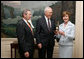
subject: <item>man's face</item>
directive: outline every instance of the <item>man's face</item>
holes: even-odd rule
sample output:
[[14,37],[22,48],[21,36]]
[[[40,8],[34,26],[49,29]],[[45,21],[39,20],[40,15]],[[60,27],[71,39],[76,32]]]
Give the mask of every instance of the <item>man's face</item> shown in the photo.
[[30,11],[27,11],[26,19],[28,20],[31,19],[31,18],[32,15]]
[[52,12],[52,9],[48,9],[45,13],[45,15],[47,18],[51,18],[53,10]]

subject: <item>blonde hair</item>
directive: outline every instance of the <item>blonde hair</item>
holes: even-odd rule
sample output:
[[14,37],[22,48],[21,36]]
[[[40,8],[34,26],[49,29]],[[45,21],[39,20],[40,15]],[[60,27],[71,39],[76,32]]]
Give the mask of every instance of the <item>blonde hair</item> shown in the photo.
[[62,16],[63,18],[66,14],[67,15],[70,17],[71,13],[67,11],[63,11]]

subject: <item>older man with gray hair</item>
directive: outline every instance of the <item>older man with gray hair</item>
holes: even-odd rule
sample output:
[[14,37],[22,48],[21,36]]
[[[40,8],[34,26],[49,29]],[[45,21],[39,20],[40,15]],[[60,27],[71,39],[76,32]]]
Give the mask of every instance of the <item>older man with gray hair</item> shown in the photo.
[[51,7],[46,7],[44,10],[44,15],[40,18],[37,20],[36,27],[36,40],[39,50],[38,48],[39,58],[45,58],[46,56],[46,51],[47,53],[47,58],[52,58],[53,54],[53,51],[55,43],[54,36],[55,24],[55,20],[51,19],[52,14],[53,12]]

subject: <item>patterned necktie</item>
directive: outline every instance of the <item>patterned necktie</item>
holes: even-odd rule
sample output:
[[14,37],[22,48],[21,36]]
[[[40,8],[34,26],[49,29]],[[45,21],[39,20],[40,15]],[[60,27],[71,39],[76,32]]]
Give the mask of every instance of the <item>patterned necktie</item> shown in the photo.
[[27,21],[29,27],[33,35],[33,31],[31,27],[31,24]]

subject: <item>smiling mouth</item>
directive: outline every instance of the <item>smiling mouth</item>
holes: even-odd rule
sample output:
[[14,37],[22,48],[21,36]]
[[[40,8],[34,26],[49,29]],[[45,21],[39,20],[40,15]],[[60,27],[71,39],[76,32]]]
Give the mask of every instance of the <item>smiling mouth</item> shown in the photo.
[[68,19],[63,19],[66,20]]

